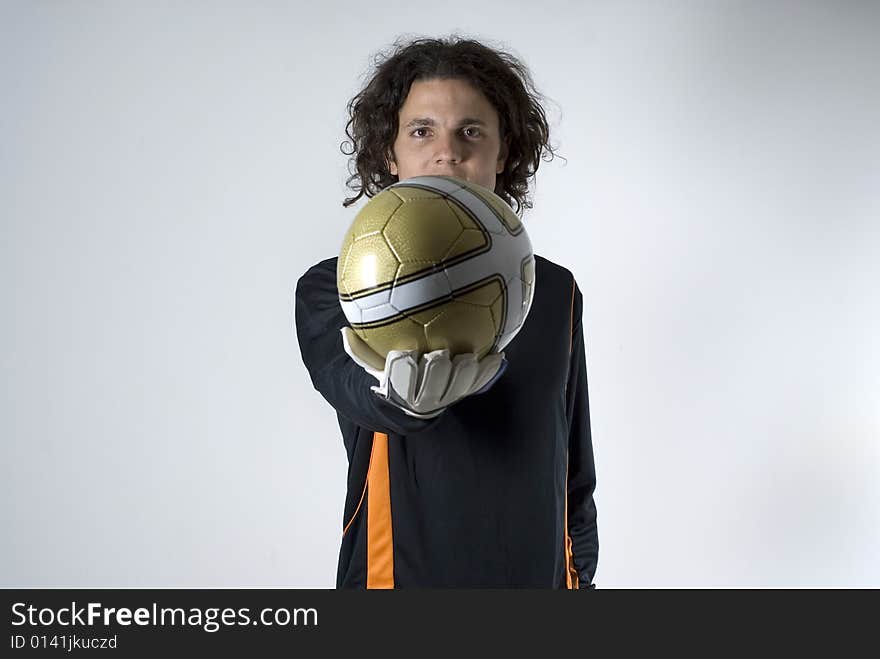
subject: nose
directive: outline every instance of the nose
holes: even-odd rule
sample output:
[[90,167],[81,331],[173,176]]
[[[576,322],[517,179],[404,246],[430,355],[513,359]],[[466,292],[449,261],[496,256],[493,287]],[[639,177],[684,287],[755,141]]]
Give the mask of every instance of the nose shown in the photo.
[[435,142],[437,149],[435,153],[435,160],[436,164],[457,164],[461,162],[462,158],[462,149],[461,145],[454,134],[447,133],[438,138]]

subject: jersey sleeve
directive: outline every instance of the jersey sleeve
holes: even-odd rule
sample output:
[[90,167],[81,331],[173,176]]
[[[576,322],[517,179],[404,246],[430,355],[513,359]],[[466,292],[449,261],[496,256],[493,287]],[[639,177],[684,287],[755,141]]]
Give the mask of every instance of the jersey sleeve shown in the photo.
[[583,328],[583,298],[577,284],[573,283],[571,352],[566,397],[566,410],[569,432],[569,464],[567,489],[568,503],[568,527],[572,543],[572,556],[578,575],[579,588],[595,588],[593,580],[597,566],[598,555],[597,513],[593,495],[596,484],[596,478],[591,433],[585,348]]
[[387,434],[409,435],[429,429],[441,420],[443,415],[427,420],[409,416],[391,404],[381,400],[369,387],[378,384],[377,380],[351,359],[344,349],[340,329],[348,324],[339,302],[335,269],[325,261],[310,268],[297,282],[295,294],[295,323],[301,355],[314,387],[338,413],[363,428]]

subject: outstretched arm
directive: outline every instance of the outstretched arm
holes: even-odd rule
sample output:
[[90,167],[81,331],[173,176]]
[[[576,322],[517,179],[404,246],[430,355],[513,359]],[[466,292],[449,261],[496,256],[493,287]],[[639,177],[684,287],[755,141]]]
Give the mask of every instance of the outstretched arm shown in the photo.
[[350,358],[344,349],[340,329],[348,323],[339,303],[335,269],[325,261],[310,268],[297,282],[295,297],[295,317],[297,336],[303,361],[309,373],[313,385],[338,413],[360,426],[377,432],[407,435],[427,430],[437,423],[442,416],[429,419],[420,419],[408,415],[398,408],[382,400],[371,391],[371,386],[376,384],[376,380]]

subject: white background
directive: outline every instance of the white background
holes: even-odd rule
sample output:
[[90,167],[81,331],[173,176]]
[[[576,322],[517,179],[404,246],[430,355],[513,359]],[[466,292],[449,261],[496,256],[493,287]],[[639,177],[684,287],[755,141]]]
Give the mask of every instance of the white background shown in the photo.
[[583,292],[600,544],[597,587],[880,586],[880,6],[870,2],[501,2],[403,3],[380,0],[369,3],[242,2],[4,2],[0,8],[0,285],[3,393],[0,411],[0,586],[334,586],[347,464],[334,411],[312,387],[300,358],[293,322],[294,283],[311,264],[335,254],[358,205],[343,210],[348,159],[340,152],[347,102],[365,80],[373,56],[400,36],[471,35],[522,56],[547,100],[553,142],[565,158],[540,165],[533,209],[524,216],[536,252],[572,269]]

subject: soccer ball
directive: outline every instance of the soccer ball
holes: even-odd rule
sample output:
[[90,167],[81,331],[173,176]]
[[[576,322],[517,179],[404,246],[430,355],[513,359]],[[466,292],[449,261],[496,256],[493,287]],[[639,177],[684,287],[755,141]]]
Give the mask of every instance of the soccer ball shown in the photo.
[[337,285],[341,307],[352,329],[383,358],[392,350],[416,350],[419,354],[445,348],[452,354],[475,353],[478,358],[504,349],[520,330],[531,308],[535,282],[535,260],[525,227],[510,207],[492,191],[480,185],[451,176],[420,176],[398,181],[370,199],[354,219],[343,240],[337,264]]

